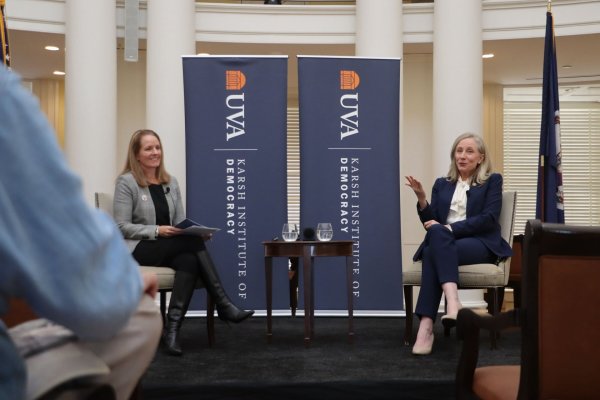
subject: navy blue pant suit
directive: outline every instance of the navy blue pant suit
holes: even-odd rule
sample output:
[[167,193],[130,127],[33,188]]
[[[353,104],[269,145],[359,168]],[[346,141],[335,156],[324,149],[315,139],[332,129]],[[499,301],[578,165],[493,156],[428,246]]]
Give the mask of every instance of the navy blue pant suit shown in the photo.
[[499,260],[511,256],[512,251],[509,245],[501,236],[499,218],[502,206],[502,176],[494,172],[483,184],[471,186],[467,192],[466,219],[450,224],[452,231],[445,227],[450,208],[451,201],[457,184],[444,178],[438,178],[433,185],[431,202],[421,211],[417,203],[417,209],[421,222],[436,220],[440,225],[432,225],[412,260],[422,260],[422,274],[421,287],[415,312],[419,317],[426,316],[435,320],[442,295],[441,285],[447,282],[458,282],[458,266],[466,264],[487,263],[495,263]]

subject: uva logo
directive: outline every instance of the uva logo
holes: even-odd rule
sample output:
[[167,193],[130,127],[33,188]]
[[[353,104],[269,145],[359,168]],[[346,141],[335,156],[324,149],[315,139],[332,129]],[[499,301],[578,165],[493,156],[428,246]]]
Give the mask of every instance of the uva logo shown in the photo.
[[229,141],[229,140],[245,134],[245,107],[244,98],[245,94],[242,90],[246,83],[246,77],[241,70],[227,70],[225,73],[225,90],[236,92],[228,95],[225,100],[226,106],[229,111],[229,113],[226,118],[226,140]]
[[347,70],[340,70],[340,89],[343,91],[353,91],[350,93],[343,93],[340,98],[340,103],[343,113],[340,117],[340,139],[343,140],[348,137],[355,135],[359,133],[359,95],[356,90],[360,83],[360,77],[355,71]]

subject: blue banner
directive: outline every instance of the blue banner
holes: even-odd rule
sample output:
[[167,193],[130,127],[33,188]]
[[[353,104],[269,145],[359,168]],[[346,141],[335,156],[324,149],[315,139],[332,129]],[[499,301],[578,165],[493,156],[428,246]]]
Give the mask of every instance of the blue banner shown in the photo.
[[[333,226],[333,240],[353,240],[353,290],[355,310],[399,310],[403,308],[402,296],[399,179],[399,127],[400,59],[385,59],[298,57],[301,166],[301,224],[303,228],[316,227],[319,222],[330,222]],[[345,268],[342,260],[324,258],[315,260],[315,308],[319,310],[342,310],[346,308]]]
[[543,76],[542,113],[539,156],[536,204],[536,218],[543,222],[564,223],[564,201],[562,173],[559,99],[556,52],[552,13],[547,11]]
[[[278,234],[287,218],[286,163],[287,101],[287,57],[207,57],[187,57],[183,58],[186,140],[187,216],[202,224],[222,229],[207,244],[229,297],[241,307],[248,309],[265,309],[265,279],[262,241],[271,239]],[[274,296],[287,302],[288,284],[274,282]],[[194,308],[204,308],[204,290],[194,301]]]

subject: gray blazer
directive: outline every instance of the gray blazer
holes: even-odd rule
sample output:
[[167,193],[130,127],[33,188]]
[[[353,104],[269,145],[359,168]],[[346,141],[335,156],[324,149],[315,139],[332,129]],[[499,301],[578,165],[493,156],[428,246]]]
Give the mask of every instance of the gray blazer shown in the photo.
[[[125,173],[117,178],[113,202],[113,211],[115,220],[124,237],[129,249],[132,253],[140,240],[156,240],[156,218],[154,204],[148,187],[140,187],[135,180],[131,173]],[[179,186],[176,178],[172,176],[169,183],[163,185],[169,209],[171,225],[175,225],[185,219],[185,215]]]

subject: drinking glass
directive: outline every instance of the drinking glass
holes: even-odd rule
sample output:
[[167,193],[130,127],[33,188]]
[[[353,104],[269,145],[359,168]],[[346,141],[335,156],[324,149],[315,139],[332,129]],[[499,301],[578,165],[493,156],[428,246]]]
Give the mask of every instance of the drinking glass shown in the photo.
[[286,223],[284,224],[283,225],[282,232],[282,236],[284,240],[289,242],[291,241],[295,241],[298,237],[298,230],[296,226],[296,224],[292,224]]
[[317,228],[317,239],[320,241],[329,241],[332,239],[333,235],[333,231],[331,223],[318,223]]

